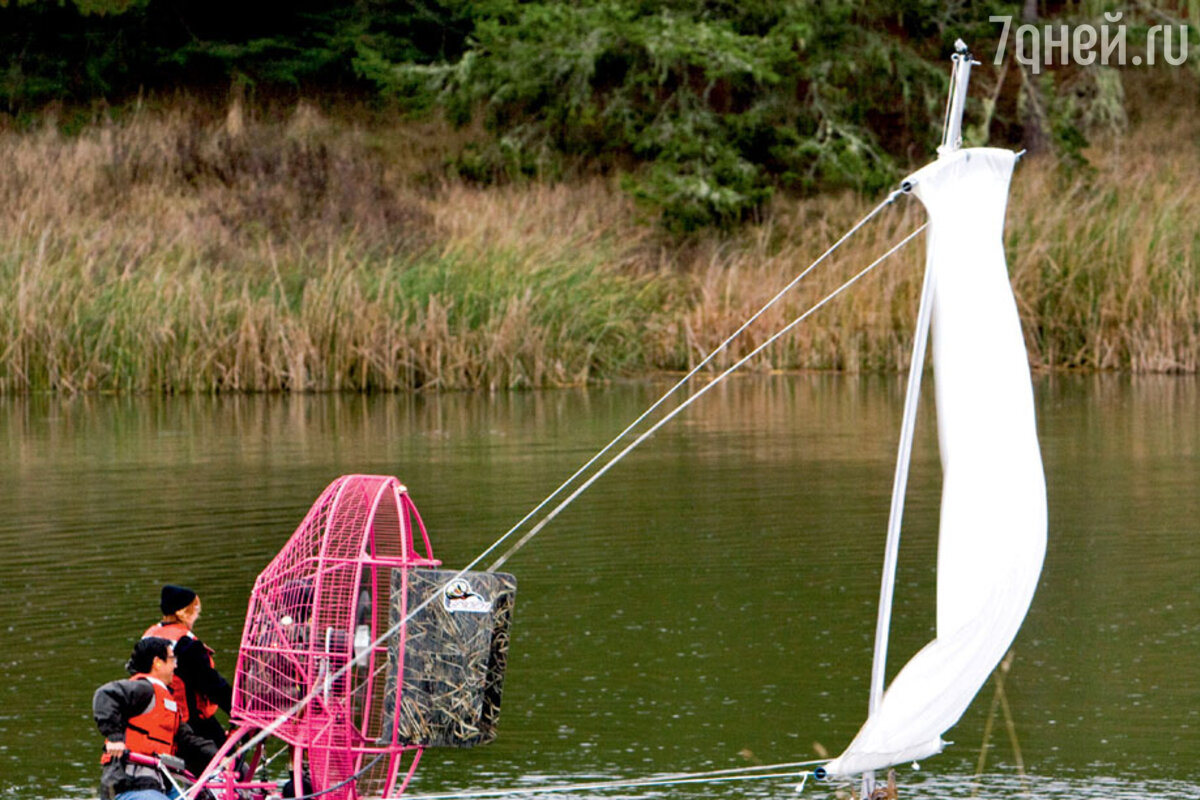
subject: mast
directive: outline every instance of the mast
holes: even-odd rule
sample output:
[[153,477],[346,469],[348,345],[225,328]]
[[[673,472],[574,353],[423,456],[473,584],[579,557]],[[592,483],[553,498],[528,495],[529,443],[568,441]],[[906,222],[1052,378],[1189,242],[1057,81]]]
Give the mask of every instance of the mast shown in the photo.
[[971,67],[980,63],[974,60],[965,43],[959,38],[955,43],[956,52],[951,56],[953,64],[942,141],[937,150],[939,155],[960,149],[962,145],[962,120],[968,88]]
[[[932,270],[927,269],[924,278],[914,337],[890,508],[872,665],[868,715],[876,714],[883,697],[887,654],[902,520],[920,390],[928,339],[934,284]],[[956,42],[942,142],[938,149],[939,157],[958,150],[962,144],[962,118],[972,65],[977,64],[960,38]],[[865,798],[875,788],[875,773],[869,772],[863,775],[862,793]],[[911,185],[906,184],[903,189],[911,191]]]

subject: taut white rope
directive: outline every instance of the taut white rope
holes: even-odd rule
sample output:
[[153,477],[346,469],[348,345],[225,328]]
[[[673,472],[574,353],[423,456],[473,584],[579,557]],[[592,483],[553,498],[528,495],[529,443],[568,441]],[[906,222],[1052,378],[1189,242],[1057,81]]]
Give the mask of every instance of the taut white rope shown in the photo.
[[[593,465],[681,388],[765,312],[789,292],[805,277],[832,254],[862,227],[903,194],[905,190],[896,190],[861,219],[840,238],[749,318],[652,404],[640,415],[505,533],[495,544],[505,540],[532,518]],[[532,531],[519,540],[507,551],[488,567],[488,571],[494,571],[536,534]]]
[[772,770],[804,768],[823,764],[825,760],[806,761],[692,773],[680,773],[642,778],[623,779],[573,784],[558,784],[543,786],[532,786],[508,789],[478,790],[450,793],[407,795],[412,800],[474,800],[478,798],[497,798],[538,794],[604,790],[637,787],[740,781],[785,778],[807,777],[810,771],[766,772]]
[[617,463],[659,429],[728,376],[864,276],[914,238],[925,229],[927,223],[922,225],[861,271],[848,280],[719,375],[660,419],[601,467],[561,502],[540,521],[512,548],[504,555],[505,559],[530,540],[574,500]]

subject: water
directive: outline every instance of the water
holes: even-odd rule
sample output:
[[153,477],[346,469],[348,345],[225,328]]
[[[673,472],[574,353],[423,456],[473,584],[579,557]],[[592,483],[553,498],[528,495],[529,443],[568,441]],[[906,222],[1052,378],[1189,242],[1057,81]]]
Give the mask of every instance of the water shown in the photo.
[[[412,788],[415,793],[600,780],[804,760],[847,743],[865,711],[878,575],[903,389],[897,378],[802,376],[742,379],[708,395],[600,481],[506,565],[521,581],[499,739],[484,749],[428,751]],[[435,555],[460,567],[511,525],[652,401],[662,386],[640,385],[488,397],[0,398],[0,761],[0,796],[25,798],[94,797],[100,739],[90,720],[91,691],[120,672],[134,638],[155,619],[158,588],[164,581],[192,585],[205,599],[199,631],[230,673],[250,585],[330,479],[347,472],[395,473],[407,484],[430,529]],[[1200,562],[1195,520],[1200,519],[1200,382],[1189,378],[1053,377],[1037,381],[1039,418],[1050,496],[1051,544],[1039,593],[1017,643],[1005,694],[1013,725],[997,712],[981,780],[973,781],[995,692],[989,685],[949,736],[957,745],[899,777],[908,797],[1200,798],[1200,607],[1195,588]],[[899,576],[892,663],[897,665],[931,636],[938,481],[930,402],[923,403]],[[792,781],[775,781],[573,793],[573,797],[767,797],[792,792]],[[832,789],[808,783],[806,796],[829,797]]]

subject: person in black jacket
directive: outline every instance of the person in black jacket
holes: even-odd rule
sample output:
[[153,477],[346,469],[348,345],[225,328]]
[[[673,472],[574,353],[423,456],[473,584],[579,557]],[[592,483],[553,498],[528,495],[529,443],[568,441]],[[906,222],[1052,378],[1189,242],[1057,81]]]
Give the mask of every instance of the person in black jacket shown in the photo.
[[127,753],[136,753],[144,756],[173,755],[183,747],[205,755],[209,761],[218,749],[211,741],[197,735],[187,724],[187,710],[175,701],[169,687],[176,668],[176,660],[171,641],[160,637],[147,637],[136,643],[127,665],[132,678],[108,682],[97,689],[93,697],[93,716],[98,729],[105,738],[100,796],[106,800],[165,800],[170,788],[157,768],[132,762],[126,758]]
[[[231,711],[232,689],[229,683],[216,669],[212,650],[194,634],[193,629],[201,613],[201,600],[194,591],[183,586],[167,585],[162,587],[160,605],[163,615],[162,620],[146,630],[144,637],[165,637],[174,643],[177,664],[173,689],[178,700],[187,704],[189,723],[195,733],[206,738],[218,747],[225,742],[226,735],[224,729],[215,715],[219,708],[227,714]],[[206,764],[201,754],[185,747],[181,753],[193,774],[199,774]]]

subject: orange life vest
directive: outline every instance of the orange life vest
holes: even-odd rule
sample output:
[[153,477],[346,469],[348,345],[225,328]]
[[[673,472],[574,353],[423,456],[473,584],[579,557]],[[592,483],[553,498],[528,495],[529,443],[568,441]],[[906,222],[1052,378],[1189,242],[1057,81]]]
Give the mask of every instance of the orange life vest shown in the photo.
[[146,674],[136,674],[130,679],[150,681],[154,689],[154,697],[148,708],[141,713],[129,719],[126,724],[125,744],[130,751],[149,756],[162,753],[175,755],[175,736],[179,727],[186,719],[186,705],[180,705],[166,685]]
[[[174,643],[185,637],[197,639],[186,625],[178,622],[170,623],[159,622],[147,629],[142,638],[159,637],[167,639]],[[218,705],[203,695],[197,692],[195,698],[197,713],[202,720],[213,717],[218,709]],[[181,703],[186,712],[187,707],[186,694],[186,688],[183,680],[176,673],[171,684],[171,690],[177,702]],[[215,670],[215,663],[212,649],[204,645],[208,655],[210,666]]]

